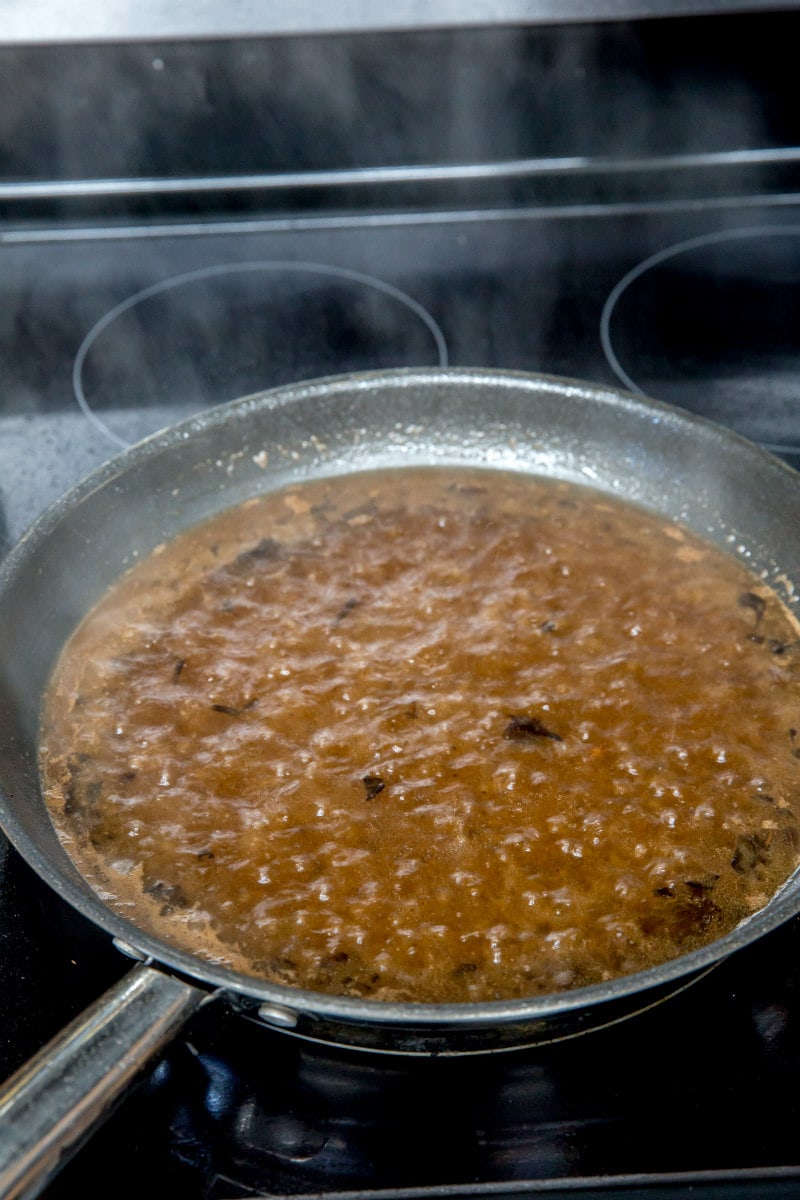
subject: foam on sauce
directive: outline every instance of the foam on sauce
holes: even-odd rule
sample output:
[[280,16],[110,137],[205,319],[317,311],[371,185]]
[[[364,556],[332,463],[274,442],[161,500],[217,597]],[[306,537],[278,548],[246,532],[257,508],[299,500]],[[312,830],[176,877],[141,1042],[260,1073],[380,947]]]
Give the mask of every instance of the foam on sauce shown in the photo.
[[439,1002],[510,998],[567,989],[645,968],[719,937],[765,903],[798,862],[799,676],[798,629],[777,597],[733,558],[682,527],[581,486],[509,473],[437,468],[374,472],[306,483],[253,501],[181,536],[127,574],[84,622],[64,651],[46,700],[42,740],[42,775],[53,822],[80,869],[111,906],[174,944],[261,977],[314,990],[382,999]]

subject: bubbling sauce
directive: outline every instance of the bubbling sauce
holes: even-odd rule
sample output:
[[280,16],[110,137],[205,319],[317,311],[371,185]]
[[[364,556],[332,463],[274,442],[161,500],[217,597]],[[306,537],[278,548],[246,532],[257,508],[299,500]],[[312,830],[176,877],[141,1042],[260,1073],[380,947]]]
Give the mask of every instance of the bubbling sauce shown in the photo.
[[732,557],[671,522],[579,485],[487,470],[414,469],[366,473],[305,483],[248,502],[179,537],[129,572],[89,615],[64,650],[46,699],[42,743],[43,782],[53,822],[77,865],[107,903],[140,926],[203,957],[281,984],[380,1000],[451,1002],[520,997],[572,988],[650,967],[717,938],[766,903],[798,863],[799,657],[796,623],[772,591]]

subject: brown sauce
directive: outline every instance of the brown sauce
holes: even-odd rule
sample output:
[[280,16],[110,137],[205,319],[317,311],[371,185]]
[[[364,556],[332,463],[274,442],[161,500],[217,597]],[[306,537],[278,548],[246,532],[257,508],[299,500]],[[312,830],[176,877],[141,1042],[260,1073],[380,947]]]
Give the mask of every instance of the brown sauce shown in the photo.
[[55,827],[84,874],[113,908],[177,945],[262,978],[314,990],[391,1000],[470,1002],[568,989],[646,968],[719,937],[765,903],[798,862],[799,657],[795,621],[769,588],[726,554],[673,523],[576,485],[484,470],[416,469],[372,473],[304,484],[255,500],[180,537],[130,572],[88,617],[62,654],[44,709],[42,769]]

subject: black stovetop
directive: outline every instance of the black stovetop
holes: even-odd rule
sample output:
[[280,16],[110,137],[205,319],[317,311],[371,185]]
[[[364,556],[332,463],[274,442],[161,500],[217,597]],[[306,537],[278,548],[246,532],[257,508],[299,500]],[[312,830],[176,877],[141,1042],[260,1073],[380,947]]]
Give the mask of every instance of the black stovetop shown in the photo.
[[[6,550],[49,502],[123,446],[192,411],[290,380],[365,368],[444,364],[521,369],[629,385],[716,419],[800,465],[800,368],[795,351],[800,282],[800,200],[528,209],[327,218],[15,231],[0,235],[0,535]],[[678,996],[614,1027],[537,1050],[465,1059],[408,1060],[315,1048],[212,1005],[196,1016],[116,1113],[47,1190],[50,1197],[140,1196],[146,1188],[190,1199],[420,1189],[426,1194],[534,1191],[664,1195],[800,1195],[796,1134],[800,1109],[795,1082],[800,1064],[800,922],[794,921],[723,964]],[[128,966],[102,935],[64,907],[4,843],[0,856],[0,1074],[6,1075]]]

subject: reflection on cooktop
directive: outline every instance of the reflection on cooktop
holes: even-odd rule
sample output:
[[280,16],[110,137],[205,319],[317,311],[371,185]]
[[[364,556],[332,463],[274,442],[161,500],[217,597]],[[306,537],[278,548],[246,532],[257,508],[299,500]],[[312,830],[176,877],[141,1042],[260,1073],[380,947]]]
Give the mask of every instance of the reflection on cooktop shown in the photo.
[[328,265],[302,262],[258,261],[213,265],[163,280],[119,302],[92,327],[79,348],[73,370],[73,388],[84,414],[116,444],[128,444],[114,423],[113,410],[120,406],[120,398],[131,398],[140,410],[172,405],[182,416],[269,387],[326,374],[411,365],[447,365],[448,357],[444,336],[432,316],[417,301],[393,285],[361,273]]
[[729,425],[742,434],[777,449],[797,445],[797,403],[800,398],[800,357],[797,350],[800,321],[800,225],[717,231],[668,246],[645,259],[623,277],[607,299],[600,328],[607,359],[625,387],[686,408]]

